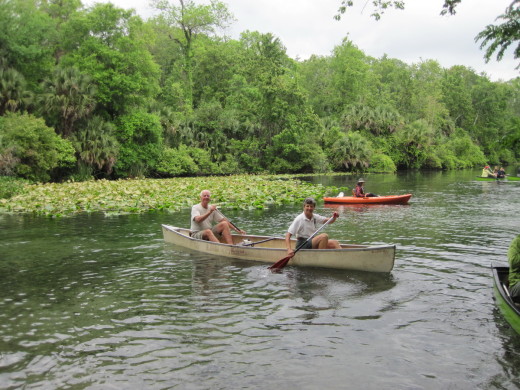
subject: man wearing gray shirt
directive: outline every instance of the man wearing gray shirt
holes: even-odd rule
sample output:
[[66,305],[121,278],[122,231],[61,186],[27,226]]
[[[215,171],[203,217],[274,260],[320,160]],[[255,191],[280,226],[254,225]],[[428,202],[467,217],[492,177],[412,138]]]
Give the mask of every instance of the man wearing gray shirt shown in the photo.
[[246,234],[246,232],[238,229],[234,226],[220,213],[215,205],[210,205],[211,194],[209,190],[203,190],[200,194],[200,203],[193,206],[191,213],[191,225],[190,229],[192,238],[216,242],[224,242],[232,246],[233,242],[230,229],[234,230],[241,234]]

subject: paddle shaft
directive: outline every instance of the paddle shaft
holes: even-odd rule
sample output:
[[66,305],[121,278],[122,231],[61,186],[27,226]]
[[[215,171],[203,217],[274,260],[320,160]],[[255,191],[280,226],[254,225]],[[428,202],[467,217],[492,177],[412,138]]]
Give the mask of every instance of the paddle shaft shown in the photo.
[[304,245],[318,234],[321,230],[325,228],[325,226],[329,224],[333,218],[331,217],[330,217],[325,224],[324,224],[319,228],[305,241],[299,246],[295,249],[294,254],[300,250]]
[[256,244],[262,243],[277,239],[282,239],[278,237],[272,237],[270,238],[254,242],[249,243],[247,244],[242,245],[244,246],[254,246]]
[[241,229],[240,229],[229,219],[217,208],[216,211],[218,211],[218,213],[230,223],[237,231],[241,231]]

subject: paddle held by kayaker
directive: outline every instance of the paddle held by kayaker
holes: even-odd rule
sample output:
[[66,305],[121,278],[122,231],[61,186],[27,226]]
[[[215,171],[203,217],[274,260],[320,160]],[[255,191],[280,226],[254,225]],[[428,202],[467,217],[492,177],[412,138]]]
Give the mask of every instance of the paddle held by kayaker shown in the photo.
[[291,247],[291,238],[294,234],[297,240],[296,249],[302,245],[301,249],[340,249],[340,243],[336,240],[329,240],[328,234],[322,233],[312,238],[312,240],[307,241],[319,227],[319,225],[326,223],[331,219],[330,223],[335,222],[339,215],[337,212],[334,212],[332,217],[327,218],[318,214],[313,214],[317,203],[314,199],[309,197],[304,200],[303,208],[303,212],[294,219],[287,232],[285,238],[288,255],[291,255],[294,251]]
[[237,228],[226,219],[223,215],[219,213],[216,205],[210,204],[211,194],[209,190],[203,190],[200,194],[200,202],[192,207],[191,214],[191,225],[190,229],[192,238],[216,242],[222,242],[233,245],[233,241],[231,235],[231,228],[241,234],[246,234],[246,232]]

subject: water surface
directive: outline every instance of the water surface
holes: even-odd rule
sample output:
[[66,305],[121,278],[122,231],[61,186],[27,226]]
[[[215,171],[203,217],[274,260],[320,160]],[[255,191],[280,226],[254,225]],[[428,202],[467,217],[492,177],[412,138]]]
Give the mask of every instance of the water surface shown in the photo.
[[[519,233],[520,183],[473,182],[476,171],[365,176],[367,191],[383,194],[414,193],[409,206],[330,206],[319,203],[317,212],[326,216],[336,209],[341,214],[337,222],[325,228],[331,237],[347,242],[367,244],[397,244],[396,266],[390,275],[288,267],[280,274],[271,274],[264,265],[188,252],[163,242],[160,223],[188,226],[189,212],[111,217],[88,215],[58,219],[0,215],[0,388],[87,389],[273,389],[359,388],[370,389],[520,389],[520,337],[511,329],[494,306],[490,262],[507,263],[506,253],[511,240]],[[292,218],[301,211],[301,206],[284,206],[261,211],[223,210],[235,224],[252,234],[283,235]],[[353,187],[355,179],[347,176],[311,178],[325,184]]]

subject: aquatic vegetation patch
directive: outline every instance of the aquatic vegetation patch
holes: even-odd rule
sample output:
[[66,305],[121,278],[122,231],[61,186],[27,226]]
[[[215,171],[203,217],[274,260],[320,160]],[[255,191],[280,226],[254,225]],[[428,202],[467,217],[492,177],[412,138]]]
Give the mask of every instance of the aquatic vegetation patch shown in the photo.
[[12,197],[25,191],[25,187],[31,183],[30,181],[23,179],[5,176],[0,176],[0,199],[7,199]]
[[135,179],[111,181],[107,180],[80,182],[37,184],[26,186],[24,192],[9,199],[0,199],[0,213],[28,213],[47,216],[65,216],[80,213],[102,212],[108,215],[151,212],[175,212],[199,202],[199,194],[204,189],[209,189],[212,193],[212,202],[219,204],[222,209],[263,209],[272,205],[293,204],[301,202],[305,197],[312,196],[319,200],[326,195],[336,193],[338,188],[309,183],[288,175],[238,175],[223,177],[198,177],[163,179]]

